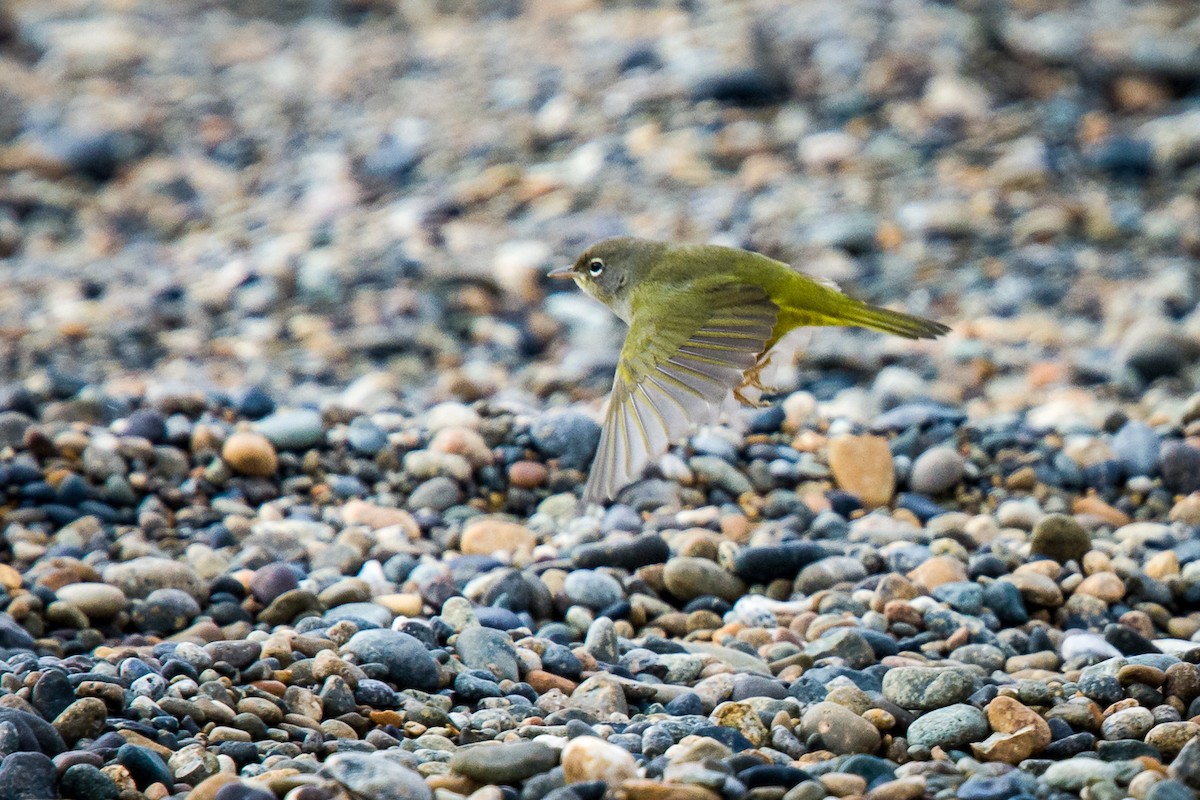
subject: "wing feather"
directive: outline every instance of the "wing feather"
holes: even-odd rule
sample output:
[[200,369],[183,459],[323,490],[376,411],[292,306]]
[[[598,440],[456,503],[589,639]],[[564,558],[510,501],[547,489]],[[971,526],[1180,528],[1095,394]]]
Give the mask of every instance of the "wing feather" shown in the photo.
[[599,446],[585,492],[585,500],[599,502],[612,497],[624,486],[639,478],[646,466],[665,451],[671,441],[684,435],[693,425],[713,421],[728,393],[737,386],[770,342],[779,311],[762,289],[752,286],[722,284],[709,287],[701,304],[691,297],[669,319],[651,318],[634,302],[630,328],[620,359]]

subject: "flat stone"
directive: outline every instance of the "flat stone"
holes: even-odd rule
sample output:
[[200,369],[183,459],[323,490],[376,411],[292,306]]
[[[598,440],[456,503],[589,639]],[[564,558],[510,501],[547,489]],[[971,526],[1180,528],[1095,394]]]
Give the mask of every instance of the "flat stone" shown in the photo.
[[895,476],[892,453],[885,437],[870,435],[846,435],[834,436],[828,443],[828,453],[829,465],[838,487],[855,496],[869,509],[889,504],[895,492]]
[[874,753],[879,747],[881,740],[878,729],[846,707],[830,702],[820,702],[811,706],[804,714],[801,721],[801,732],[805,739],[815,736],[820,736],[820,747],[839,755],[858,753]]
[[972,742],[980,742],[988,736],[989,729],[984,713],[976,707],[964,704],[956,704],[946,707],[930,711],[920,717],[909,726],[907,737],[909,744],[929,748],[939,746],[944,749],[964,746]]
[[465,555],[492,555],[498,553],[509,554],[531,551],[537,542],[535,534],[523,525],[500,519],[485,517],[472,519],[464,528],[460,544],[460,551]]
[[380,629],[357,632],[344,646],[344,650],[356,654],[360,663],[377,662],[387,667],[389,679],[402,688],[412,688],[424,691],[436,691],[439,685],[439,672],[437,663],[422,643],[413,636],[393,630]]
[[68,603],[86,614],[90,620],[103,620],[110,619],[126,609],[128,601],[121,589],[106,583],[94,582],[71,583],[56,590],[56,595],[60,601]]
[[620,786],[624,781],[637,776],[637,764],[632,754],[628,751],[594,736],[580,736],[570,740],[562,750],[561,758],[564,778],[568,784],[582,783],[592,781],[601,781],[610,786]]
[[373,753],[339,752],[329,757],[321,771],[348,789],[356,795],[381,800],[432,800],[433,794],[419,773],[398,763],[382,752]]
[[746,593],[746,586],[741,580],[713,561],[697,557],[676,557],[668,561],[663,571],[663,580],[668,590],[678,598],[685,601],[707,595],[719,597],[728,601],[735,601]]
[[502,631],[477,625],[464,629],[457,637],[455,647],[464,664],[470,668],[489,671],[499,679],[519,680],[519,670],[515,648],[509,636]]
[[539,743],[525,742],[500,744],[485,743],[459,748],[449,761],[451,770],[483,783],[494,784],[515,785],[531,777],[552,770],[559,762],[560,752]]
[[970,671],[964,669],[921,667],[897,667],[887,671],[882,680],[883,695],[890,701],[903,708],[913,710],[930,710],[944,707],[965,701],[975,690],[976,682]]

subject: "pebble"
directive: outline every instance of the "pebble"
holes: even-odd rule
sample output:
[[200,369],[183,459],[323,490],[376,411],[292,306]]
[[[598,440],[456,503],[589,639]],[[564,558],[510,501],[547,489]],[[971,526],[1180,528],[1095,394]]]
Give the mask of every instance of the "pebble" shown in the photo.
[[707,595],[715,596],[731,602],[745,594],[745,586],[742,581],[714,562],[699,557],[676,557],[667,562],[662,574],[664,585],[675,596],[684,601]]
[[405,633],[389,630],[364,630],[354,634],[344,645],[345,650],[359,658],[361,663],[374,662],[383,665],[387,671],[387,677],[400,686],[432,692],[438,688],[439,682],[437,663],[419,639]]
[[936,709],[920,716],[908,727],[907,738],[910,745],[929,748],[936,746],[944,748],[960,747],[969,743],[983,740],[988,735],[988,724],[984,713],[974,706],[960,703]]
[[808,707],[801,720],[801,732],[806,739],[815,736],[819,737],[820,747],[839,755],[858,753],[874,753],[880,745],[880,735],[878,729],[849,709],[831,702],[820,702]]
[[891,500],[895,490],[895,481],[892,454],[885,438],[870,435],[858,436],[844,435],[830,439],[828,446],[829,466],[839,487],[858,498],[864,505],[870,508],[886,505]]
[[962,457],[953,447],[934,447],[924,452],[913,462],[909,478],[909,486],[913,491],[930,496],[937,496],[950,490],[962,480],[965,467]]
[[598,737],[592,736],[581,736],[570,740],[562,750],[561,760],[564,779],[569,784],[585,783],[591,781],[600,781],[609,786],[618,785],[637,776],[638,770],[636,761],[631,753]]
[[1091,540],[1085,529],[1073,518],[1064,514],[1051,514],[1043,518],[1034,526],[1030,543],[1031,551],[1063,563],[1072,560],[1080,560],[1091,547]]
[[515,681],[519,679],[519,667],[515,648],[508,636],[502,631],[476,625],[467,628],[460,633],[456,642],[456,649],[464,665],[473,669],[489,670],[497,679]]
[[537,540],[535,534],[527,528],[516,523],[494,519],[483,518],[473,520],[467,524],[463,531],[460,547],[464,555],[491,555],[495,553],[504,553],[508,554],[531,551]]
[[268,477],[274,475],[278,468],[278,458],[273,444],[265,435],[251,431],[239,431],[230,435],[222,447],[222,457],[232,470],[239,474],[255,477]]
[[0,797],[4,800],[33,800],[33,798],[51,798],[58,795],[56,770],[50,758],[39,752],[14,752],[5,756],[0,766]]
[[277,411],[257,421],[253,429],[266,438],[273,447],[282,450],[303,450],[314,446],[320,442],[323,436],[323,427],[321,417],[318,412],[306,409],[287,409]]
[[520,742],[500,745],[482,744],[461,748],[455,751],[449,763],[451,769],[458,773],[483,783],[493,782],[499,784],[513,785],[554,768],[560,761],[560,752],[543,744],[531,742]]
[[928,710],[937,709],[965,701],[975,691],[976,683],[968,670],[949,668],[899,667],[891,669],[884,675],[882,684],[883,694],[888,700],[905,709]]
[[329,777],[350,791],[360,795],[388,800],[432,800],[433,793],[419,774],[415,771],[391,760],[383,753],[366,753],[349,752],[333,754],[325,763],[323,770]]

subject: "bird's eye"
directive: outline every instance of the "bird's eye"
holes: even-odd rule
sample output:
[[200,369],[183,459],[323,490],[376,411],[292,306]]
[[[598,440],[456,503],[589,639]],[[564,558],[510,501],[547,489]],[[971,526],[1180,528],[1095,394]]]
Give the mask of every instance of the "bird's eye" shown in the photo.
[[592,259],[588,265],[588,272],[593,277],[598,277],[604,272],[604,264],[602,260],[598,259]]

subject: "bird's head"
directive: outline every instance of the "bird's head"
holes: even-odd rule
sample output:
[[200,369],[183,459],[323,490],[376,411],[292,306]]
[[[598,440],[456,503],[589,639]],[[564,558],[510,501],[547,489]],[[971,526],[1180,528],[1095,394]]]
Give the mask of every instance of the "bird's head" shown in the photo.
[[607,306],[627,323],[631,289],[645,276],[660,257],[666,245],[659,242],[629,237],[615,237],[593,244],[569,267],[561,267],[551,271],[548,277],[574,280],[581,289]]

